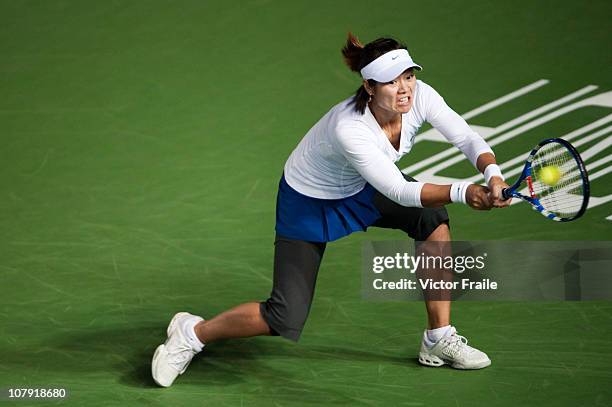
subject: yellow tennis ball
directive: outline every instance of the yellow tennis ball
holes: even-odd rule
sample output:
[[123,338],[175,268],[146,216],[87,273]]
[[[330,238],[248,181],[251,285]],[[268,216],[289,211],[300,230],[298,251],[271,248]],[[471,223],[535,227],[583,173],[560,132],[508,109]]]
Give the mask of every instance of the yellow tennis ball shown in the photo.
[[547,166],[543,167],[539,170],[539,179],[544,183],[550,186],[556,185],[559,180],[561,176],[561,172],[558,166],[552,165]]

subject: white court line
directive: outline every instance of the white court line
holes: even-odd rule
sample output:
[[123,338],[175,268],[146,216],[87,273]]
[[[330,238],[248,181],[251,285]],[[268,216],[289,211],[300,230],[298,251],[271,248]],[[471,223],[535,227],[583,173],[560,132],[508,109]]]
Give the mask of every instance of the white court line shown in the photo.
[[[606,134],[612,131],[612,126],[608,126],[596,132],[573,143],[574,147],[578,147]],[[570,140],[574,138],[579,135],[578,131],[574,131],[562,137],[566,140]],[[590,129],[595,128],[599,125],[596,121],[591,124],[597,124],[597,126],[588,125],[582,128],[588,127],[591,131]],[[601,119],[602,120],[608,120],[605,118]],[[612,118],[612,115],[607,116]]]
[[482,113],[492,109],[505,103],[511,100],[521,96],[530,92],[538,88],[548,84],[550,81],[545,79],[541,79],[533,83],[508,94],[492,101],[468,112],[463,114],[462,117],[466,120],[470,119]]
[[[612,166],[610,166],[606,168],[589,175],[589,181],[599,178],[611,172],[612,172]],[[612,194],[608,196],[612,198]]]
[[[612,136],[608,136],[608,137],[594,145],[580,154],[580,155],[584,162],[588,161],[592,157],[604,150],[612,144]],[[503,175],[511,176],[520,173],[524,167],[519,167]],[[594,168],[593,164],[588,165],[586,163],[587,169]],[[565,164],[569,166],[575,163],[570,161],[570,162]]]
[[[493,132],[486,136],[487,139],[512,127],[528,120],[540,114],[557,107],[558,106],[592,91],[597,88],[597,86],[589,85],[548,104],[518,117],[495,128]],[[459,152],[454,146],[403,169],[402,172],[406,174],[413,174],[418,170],[449,156]],[[461,154],[460,159],[464,156]]]
[[612,155],[609,155],[605,157],[593,162],[588,164],[587,167],[587,172],[589,172],[594,169],[611,161],[612,161]]
[[[585,105],[583,100],[554,111],[501,135],[489,141],[488,144],[492,147],[512,138],[529,130],[579,108]],[[419,174],[418,174],[421,178],[426,179],[441,170],[449,167],[465,159],[463,154],[458,154],[453,157],[441,163],[429,168],[425,171]],[[604,124],[612,120],[612,115],[609,115],[604,118],[605,123]],[[455,148],[449,149],[455,151]]]
[[495,134],[499,133],[526,121],[554,108],[579,97],[580,97],[597,89],[598,87],[594,85],[589,85],[583,88],[582,88],[555,101],[522,115],[517,118],[495,128],[495,132],[487,136],[488,138]]
[[588,208],[590,208],[598,206],[606,203],[610,201],[612,201],[612,194],[610,194],[602,197],[591,196],[590,195]]
[[[612,194],[602,197],[590,197],[588,208],[598,206],[607,202],[612,201]],[[590,182],[607,174],[612,172],[612,166],[609,166],[588,176]],[[570,184],[571,188],[563,188],[563,190],[570,190],[580,185],[580,181],[571,185]],[[528,187],[524,187],[520,192],[521,194],[525,195],[529,195]],[[511,205],[514,205],[524,201],[520,199],[516,199],[512,201]]]
[[[597,121],[566,134],[560,137],[566,140],[570,140],[604,124],[612,120],[612,114]],[[523,165],[529,152],[526,152],[524,157],[520,156],[516,157],[501,164],[499,164],[501,169],[505,170],[517,164],[521,164],[518,170],[516,168],[508,171],[504,171],[503,174],[506,179],[511,176],[516,174],[522,171]],[[588,136],[581,139],[573,144],[575,148],[578,147],[612,131],[612,126],[608,126]],[[480,173],[465,180],[475,183],[484,180],[484,175]]]

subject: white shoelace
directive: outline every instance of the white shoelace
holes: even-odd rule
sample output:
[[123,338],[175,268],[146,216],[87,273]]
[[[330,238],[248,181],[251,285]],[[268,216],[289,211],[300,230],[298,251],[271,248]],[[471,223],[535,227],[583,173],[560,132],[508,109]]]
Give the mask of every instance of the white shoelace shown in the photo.
[[471,347],[467,346],[468,340],[464,336],[458,335],[454,333],[445,339],[446,345],[442,351],[445,354],[453,358],[454,358],[464,350],[467,350]]

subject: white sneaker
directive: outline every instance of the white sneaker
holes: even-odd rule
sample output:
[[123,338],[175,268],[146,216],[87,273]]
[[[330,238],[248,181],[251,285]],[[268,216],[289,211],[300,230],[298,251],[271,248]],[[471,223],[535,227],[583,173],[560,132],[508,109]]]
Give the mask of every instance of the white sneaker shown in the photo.
[[419,362],[424,365],[438,367],[447,364],[456,369],[480,369],[490,365],[491,361],[485,353],[479,350],[467,345],[467,340],[465,337],[458,335],[455,328],[451,327],[447,335],[440,339],[437,343],[430,347],[425,344],[425,335],[422,341],[421,348],[419,355]]
[[194,319],[198,322],[204,320],[200,317],[184,312],[180,312],[175,315],[171,321],[167,329],[167,339],[164,344],[159,345],[154,354],[152,361],[152,375],[155,382],[162,387],[167,387],[171,386],[175,379],[184,372],[194,356],[203,349],[197,345],[193,345],[184,334],[184,325],[189,321]]

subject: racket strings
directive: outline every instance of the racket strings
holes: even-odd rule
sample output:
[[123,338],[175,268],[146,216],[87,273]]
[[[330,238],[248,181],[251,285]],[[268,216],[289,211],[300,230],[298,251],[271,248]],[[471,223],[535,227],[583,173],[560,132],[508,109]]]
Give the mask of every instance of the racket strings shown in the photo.
[[571,217],[575,215],[581,210],[584,198],[584,184],[578,163],[571,152],[564,145],[557,143],[549,143],[540,148],[532,160],[532,181],[533,191],[543,207],[547,210],[563,217]]

